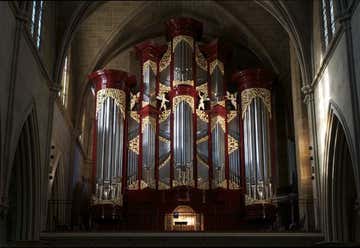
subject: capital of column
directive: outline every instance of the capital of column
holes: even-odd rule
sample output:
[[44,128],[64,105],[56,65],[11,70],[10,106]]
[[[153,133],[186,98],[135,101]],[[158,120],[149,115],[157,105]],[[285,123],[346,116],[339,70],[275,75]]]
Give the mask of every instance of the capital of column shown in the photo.
[[182,17],[180,18],[173,18],[169,20],[166,22],[167,32],[167,39],[170,40],[177,36],[182,35],[190,36],[194,38],[195,40],[199,40],[200,39],[202,35],[203,27],[202,23],[191,18],[186,18]]
[[304,102],[305,104],[309,104],[312,100],[313,102],[314,96],[313,97],[314,92],[313,87],[310,85],[306,85],[302,87],[301,90],[304,95]]

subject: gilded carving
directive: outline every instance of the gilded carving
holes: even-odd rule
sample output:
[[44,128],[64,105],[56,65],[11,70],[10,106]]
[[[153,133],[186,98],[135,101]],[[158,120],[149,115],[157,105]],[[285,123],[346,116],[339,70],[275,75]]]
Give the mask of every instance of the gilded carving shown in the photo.
[[129,141],[129,150],[130,150],[136,154],[139,155],[139,135],[136,136],[136,137]]
[[225,122],[225,118],[219,115],[214,117],[211,120],[211,130],[212,132],[214,128],[215,128],[218,123],[225,134],[226,127]]
[[203,83],[205,84],[202,84],[196,87],[196,91],[203,93],[207,95],[208,93],[208,88],[207,83]]
[[165,138],[166,137],[159,136],[159,141],[160,141],[164,143],[170,143],[170,140]]
[[166,165],[170,160],[171,159],[171,155],[170,155],[159,165],[159,169]]
[[207,167],[209,167],[208,163],[204,160],[197,154],[197,160]]
[[237,113],[237,111],[229,111],[229,113],[227,115],[227,122],[230,123],[235,117],[236,119]]
[[228,135],[228,153],[229,155],[235,151],[239,149],[239,145],[237,140],[233,137],[230,135]]
[[197,64],[202,70],[207,71],[207,62],[205,58],[199,48],[197,44],[196,46],[195,53],[195,59]]
[[130,111],[130,117],[136,121],[138,124],[140,122],[139,117],[140,119],[139,113],[138,115],[137,111]]
[[239,183],[238,185],[236,182],[235,182],[231,180],[229,180],[229,189],[240,189]]
[[267,109],[271,119],[271,95],[270,90],[263,88],[248,88],[250,89],[243,90],[241,93],[242,114],[242,119],[244,118],[245,114],[245,113],[252,102],[256,97],[260,98]]
[[159,116],[159,123],[161,123],[168,119],[169,116],[171,112],[171,110],[165,110],[164,112],[163,110]]
[[173,110],[175,110],[177,106],[180,102],[184,101],[188,103],[192,109],[193,114],[194,112],[194,98],[192,96],[186,95],[178,95],[180,96],[175,96],[172,101],[172,106]]
[[151,60],[146,60],[148,61],[144,62],[143,67],[143,72],[147,71],[148,68],[150,68],[154,74],[155,75],[157,75],[157,66],[156,62],[155,62]]
[[173,80],[173,83],[174,87],[178,85],[187,85],[194,86],[194,81],[192,80],[187,80],[183,81],[179,80]]
[[167,50],[163,56],[159,63],[159,71],[161,72],[169,66],[171,61],[171,43],[169,42]]
[[205,136],[201,138],[196,141],[196,144],[198,144],[208,141],[208,136]]
[[210,74],[213,74],[214,69],[218,66],[223,76],[224,74],[224,66],[222,62],[220,60],[216,59],[210,63]]
[[159,85],[159,94],[168,93],[170,90],[171,89],[170,86],[167,86],[161,83]]
[[107,89],[102,89],[97,92],[96,107],[96,114],[100,110],[102,105],[105,100],[109,97],[113,99],[116,105],[120,110],[122,116],[125,120],[125,111],[126,95],[124,91],[118,89],[110,88],[105,88]]
[[196,109],[196,113],[200,120],[202,120],[204,122],[208,123],[209,121],[208,115],[205,111],[198,109]]
[[150,116],[146,116],[146,117],[142,119],[141,132],[142,134],[144,131],[146,126],[149,125],[153,127],[154,129],[156,126],[156,122],[155,118],[154,118]]
[[191,36],[183,35],[179,35],[173,38],[173,52],[174,52],[178,44],[182,41],[186,42],[192,49],[194,48],[193,45],[193,38]]

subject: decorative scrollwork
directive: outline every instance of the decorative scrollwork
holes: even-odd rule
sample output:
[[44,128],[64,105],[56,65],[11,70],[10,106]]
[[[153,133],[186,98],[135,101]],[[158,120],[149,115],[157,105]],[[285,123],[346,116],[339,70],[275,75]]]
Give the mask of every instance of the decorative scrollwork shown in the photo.
[[215,127],[218,122],[220,126],[224,133],[225,133],[226,127],[225,122],[225,118],[219,115],[218,115],[212,118],[211,119],[211,130],[212,132]]
[[187,80],[183,81],[179,80],[173,80],[173,83],[174,87],[180,85],[187,85],[194,86],[194,81],[192,80]]
[[239,149],[239,145],[237,140],[233,137],[230,135],[228,135],[228,153],[229,155],[235,151]]
[[159,165],[159,169],[166,165],[170,160],[171,159],[171,155],[170,155]]
[[174,52],[178,44],[182,41],[186,42],[192,49],[194,48],[193,45],[193,38],[191,36],[183,35],[179,35],[173,38],[173,52]]
[[204,94],[208,95],[208,86],[206,82],[196,87],[196,91],[200,92]]
[[196,144],[198,144],[208,141],[208,136],[205,136],[201,138],[196,141]]
[[256,97],[260,98],[267,109],[271,119],[271,94],[270,90],[263,88],[248,88],[250,89],[246,89],[241,92],[242,115],[242,119],[244,118],[245,114],[245,113],[252,102]]
[[168,93],[170,90],[171,89],[170,86],[167,86],[161,83],[159,85],[159,94]]
[[169,41],[167,50],[161,59],[159,63],[159,71],[161,72],[169,66],[171,61],[171,44]]
[[240,189],[240,188],[239,184],[233,181],[234,180],[229,180],[229,189]]
[[124,91],[118,89],[110,88],[105,88],[107,89],[102,89],[97,92],[96,107],[96,112],[97,114],[100,110],[103,103],[108,97],[112,98],[117,106],[120,110],[122,116],[125,120],[125,113],[126,95]]
[[196,156],[198,161],[200,162],[207,167],[209,167],[208,163],[204,160],[197,154],[197,156]]
[[159,141],[160,141],[164,143],[170,143],[170,140],[165,138],[166,137],[159,136]]
[[192,113],[194,113],[194,98],[192,96],[188,95],[177,95],[179,96],[175,96],[172,101],[172,105],[173,111],[174,111],[179,103],[183,101],[187,102],[190,106],[192,110]]
[[136,112],[138,111],[130,111],[130,117],[136,121],[138,124],[140,121],[139,117],[140,119],[140,117],[138,113]]
[[216,59],[210,63],[210,75],[213,74],[214,69],[218,66],[223,76],[224,74],[224,66],[222,62],[220,60]]
[[237,111],[229,111],[229,113],[227,115],[227,122],[230,123],[235,117],[236,119],[237,113]]
[[139,135],[136,136],[136,137],[129,141],[129,150],[130,150],[136,154],[139,155]]
[[143,67],[143,72],[144,72],[149,68],[151,69],[155,76],[156,74],[157,76],[157,66],[156,62],[155,62],[151,60],[146,60],[148,61],[144,62]]
[[195,57],[196,63],[202,70],[207,71],[207,62],[204,56],[200,50],[198,46],[199,45],[196,45],[195,52]]
[[208,115],[205,111],[197,109],[196,108],[196,113],[200,120],[202,120],[204,122],[208,123],[209,121]]
[[150,116],[146,116],[146,117],[142,119],[141,132],[142,134],[144,131],[146,126],[149,125],[153,127],[155,130],[156,126],[156,122],[155,118],[154,118]]
[[164,112],[163,110],[159,116],[159,123],[161,123],[168,119],[169,116],[171,112],[171,110],[165,110]]

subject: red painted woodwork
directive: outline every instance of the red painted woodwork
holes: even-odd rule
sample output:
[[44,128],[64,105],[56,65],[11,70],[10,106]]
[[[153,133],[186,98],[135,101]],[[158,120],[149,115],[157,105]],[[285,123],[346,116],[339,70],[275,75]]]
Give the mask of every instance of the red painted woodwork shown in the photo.
[[102,89],[109,88],[114,88],[124,90],[125,92],[129,92],[129,89],[136,84],[136,80],[135,76],[128,73],[120,70],[105,69],[103,70],[99,70],[92,73],[87,77],[93,82],[93,83],[95,87],[95,91],[97,92]]
[[232,82],[237,83],[237,84],[239,88],[239,92],[243,91],[244,89],[251,88],[262,88],[271,89],[271,86],[274,79],[274,77],[270,71],[264,69],[258,68],[254,69],[248,69],[236,72],[232,75]]
[[167,39],[170,40],[175,37],[179,35],[187,35],[192,37],[196,40],[200,39],[202,35],[203,27],[202,23],[190,18],[175,18],[171,19],[166,22],[167,30]]

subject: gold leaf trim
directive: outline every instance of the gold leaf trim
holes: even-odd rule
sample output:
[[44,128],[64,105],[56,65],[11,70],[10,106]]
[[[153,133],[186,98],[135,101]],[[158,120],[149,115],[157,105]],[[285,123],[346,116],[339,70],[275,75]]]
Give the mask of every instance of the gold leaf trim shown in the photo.
[[207,83],[203,83],[205,84],[202,84],[196,87],[196,91],[203,93],[207,96],[208,94],[208,88]]
[[165,138],[166,137],[159,136],[159,141],[166,143],[170,143],[170,140]]
[[141,132],[142,134],[144,131],[146,126],[149,125],[155,129],[156,127],[156,122],[155,118],[154,118],[150,116],[146,116],[146,117],[142,119]]
[[250,89],[246,89],[241,92],[242,115],[242,119],[244,119],[245,113],[252,102],[256,97],[260,98],[267,109],[271,119],[271,94],[270,90],[263,88],[248,88]]
[[173,106],[171,107],[173,107],[173,111],[174,111],[179,103],[183,101],[187,102],[190,106],[192,110],[192,113],[194,113],[194,98],[192,96],[186,95],[178,95],[180,96],[175,96],[172,101]]
[[115,103],[120,110],[122,117],[125,119],[126,95],[124,91],[118,89],[110,88],[105,88],[107,89],[102,89],[97,92],[96,107],[96,115],[100,110],[104,101],[109,97],[113,99]]
[[240,189],[239,183],[238,185],[236,182],[235,182],[231,180],[229,180],[229,189]]
[[171,89],[170,86],[167,86],[161,83],[159,85],[159,95],[163,94],[164,93],[168,93],[170,90]]
[[130,117],[136,121],[138,124],[140,121],[140,117],[138,113],[136,112],[138,111],[130,111]]
[[208,163],[204,160],[197,154],[197,156],[196,156],[198,161],[200,162],[208,168],[209,167]]
[[169,41],[167,50],[161,59],[159,63],[159,71],[161,72],[169,66],[171,61],[171,44]]
[[224,132],[225,134],[226,127],[225,122],[225,118],[219,115],[217,116],[216,116],[212,118],[211,119],[211,131],[213,131],[214,127],[215,129],[217,123],[219,124],[221,128]]
[[224,66],[222,62],[220,60],[216,59],[210,63],[210,74],[213,74],[213,72],[216,67],[217,66],[218,66],[223,76],[224,74]]
[[230,135],[228,135],[228,153],[229,155],[235,151],[239,149],[239,145],[237,140],[233,137]]
[[205,136],[201,138],[196,141],[196,144],[198,144],[208,141],[208,136]]
[[229,112],[227,115],[227,122],[230,123],[235,117],[236,119],[237,113],[237,111],[232,111],[234,110],[230,111]]
[[146,60],[148,61],[144,62],[143,67],[143,72],[144,72],[149,68],[151,69],[155,76],[156,74],[157,76],[157,66],[156,62],[155,62],[151,60]]
[[194,86],[194,81],[192,80],[187,80],[183,81],[179,80],[173,80],[173,85],[174,87],[178,85],[187,85]]
[[137,154],[138,156],[139,154],[139,135],[136,136],[136,137],[129,141],[129,150],[130,150]]
[[202,69],[202,70],[207,71],[207,62],[204,56],[200,50],[198,46],[199,45],[196,45],[195,54],[196,57],[195,57],[197,65]]
[[183,35],[179,35],[173,38],[173,52],[174,52],[178,44],[182,41],[186,42],[192,49],[194,48],[193,45],[193,38],[191,36]]
[[166,165],[166,163],[168,163],[170,161],[171,157],[171,155],[170,155],[159,165],[159,169]]
[[202,120],[204,122],[208,123],[209,121],[208,115],[205,111],[197,109],[196,108],[196,113],[200,120]]
[[166,111],[162,111],[159,117],[159,123],[161,123],[168,119],[169,116],[171,112],[170,110],[164,110]]

